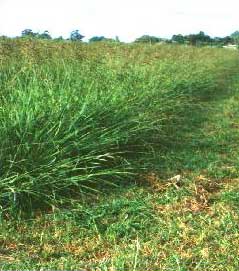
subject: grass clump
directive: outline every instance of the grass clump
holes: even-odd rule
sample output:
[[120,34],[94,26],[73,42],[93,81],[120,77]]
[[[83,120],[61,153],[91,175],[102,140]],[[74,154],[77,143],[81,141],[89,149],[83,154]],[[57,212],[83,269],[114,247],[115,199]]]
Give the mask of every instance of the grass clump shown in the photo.
[[[138,162],[146,152],[156,152],[166,136],[169,127],[178,125],[185,120],[190,108],[198,105],[199,100],[213,92],[220,91],[235,72],[236,64],[235,53],[212,49],[198,49],[171,47],[146,47],[102,44],[97,46],[35,41],[17,41],[0,41],[1,52],[0,135],[1,139],[0,146],[1,165],[0,172],[0,202],[3,209],[26,209],[50,205],[57,205],[69,203],[87,190],[99,190],[106,184],[116,184],[118,180],[127,180],[153,166]],[[135,57],[140,50],[140,57]],[[222,73],[225,78],[221,80]]]

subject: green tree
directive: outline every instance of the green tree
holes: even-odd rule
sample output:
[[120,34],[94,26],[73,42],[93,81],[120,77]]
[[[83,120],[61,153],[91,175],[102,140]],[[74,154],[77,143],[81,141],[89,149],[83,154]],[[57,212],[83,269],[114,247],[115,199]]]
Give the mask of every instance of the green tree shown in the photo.
[[187,41],[190,45],[195,46],[197,43],[197,38],[195,34],[189,34],[191,35],[187,35],[186,38]]
[[230,36],[225,36],[227,37],[223,37],[222,40],[221,39],[223,45],[227,45],[233,43],[233,38]]
[[230,36],[232,39],[233,43],[238,44],[239,44],[239,31],[235,31],[235,32],[230,35]]
[[180,44],[184,44],[186,40],[184,36],[180,34],[176,35],[173,35],[172,37],[172,41]]
[[59,41],[63,41],[65,39],[61,36],[58,37],[53,40]]
[[185,37],[187,41],[189,44],[194,46],[199,45],[206,45],[211,43],[212,41],[211,37],[208,35],[207,35],[202,31],[201,31],[197,34],[192,34],[188,35]]
[[120,42],[119,36],[116,36],[115,39],[116,42]]
[[92,42],[98,42],[106,40],[107,39],[103,36],[95,36],[89,39],[90,44]]
[[44,39],[49,39],[47,40],[52,39],[49,33],[49,31],[45,30],[47,31],[45,31],[42,33],[37,35],[37,38]]
[[135,42],[140,43],[151,43],[149,44],[157,43],[161,41],[162,41],[162,39],[154,36],[146,35],[144,35],[140,37],[135,40]]
[[208,34],[207,36],[203,31],[201,31],[196,35],[197,37],[197,41],[201,43],[210,43],[212,39],[211,38]]
[[79,33],[79,30],[75,30],[71,32],[70,36],[70,40],[73,41],[83,41],[81,40],[85,37]]
[[37,36],[38,34],[39,33],[35,33],[30,29],[26,29],[21,32],[21,36],[24,37],[32,38]]

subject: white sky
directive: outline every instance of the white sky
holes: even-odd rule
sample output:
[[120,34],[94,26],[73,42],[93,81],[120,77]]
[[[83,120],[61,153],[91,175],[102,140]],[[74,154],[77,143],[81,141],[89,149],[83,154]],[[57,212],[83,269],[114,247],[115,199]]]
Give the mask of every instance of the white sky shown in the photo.
[[170,37],[174,34],[182,33],[183,34],[195,33],[201,30],[212,36],[226,36],[239,29],[239,0],[0,0],[0,35],[16,36],[21,34],[22,30],[29,28],[36,32],[41,31],[48,30],[53,37],[61,36],[68,37],[72,30],[79,29],[81,34],[89,38],[95,35],[110,37],[114,38],[117,34],[122,41],[131,41],[140,36],[146,34],[162,37]]

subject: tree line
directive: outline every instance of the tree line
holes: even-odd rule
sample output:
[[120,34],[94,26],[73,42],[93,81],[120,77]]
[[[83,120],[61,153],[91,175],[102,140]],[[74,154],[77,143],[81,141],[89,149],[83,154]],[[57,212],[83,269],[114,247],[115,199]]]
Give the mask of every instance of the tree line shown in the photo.
[[[47,30],[42,33],[34,32],[30,29],[26,29],[21,32],[21,38],[29,38],[42,39],[46,39],[50,40],[53,39],[50,34]],[[63,40],[78,41],[82,41],[85,36],[81,34],[79,30],[75,30],[71,32],[69,38],[65,39],[61,36],[58,37],[53,40]],[[113,41],[120,42],[119,38],[116,35],[116,38],[114,39],[107,38],[103,36],[95,36],[91,38],[90,37],[89,42],[109,41]]]
[[[235,31],[235,32],[228,36],[222,37],[211,37],[202,31],[198,32],[200,33],[194,34],[184,35],[180,34],[176,34],[171,37],[171,39],[167,39],[149,35],[144,35],[138,38],[133,42],[138,43],[148,43],[152,44],[159,43],[169,43],[182,44],[196,46],[203,46],[207,45],[214,46],[222,46],[230,44],[239,45],[239,31]],[[30,29],[26,29],[21,32],[20,38],[41,39],[49,40],[53,39],[50,34],[47,30],[41,33],[35,32]],[[85,36],[81,34],[79,30],[75,30],[70,33],[69,38],[65,39],[61,36],[57,38],[54,38],[54,40],[82,41]],[[94,36],[89,39],[90,44],[92,42],[108,41],[113,42],[120,42],[118,35],[115,39],[107,38],[103,36]]]
[[200,33],[187,35],[177,34],[173,35],[171,39],[165,39],[153,36],[145,35],[137,39],[136,40],[135,42],[160,43],[159,42],[173,43],[180,44],[186,44],[194,46],[201,46],[205,45],[216,46],[222,46],[230,44],[239,45],[239,31],[236,31],[229,36],[221,37],[211,37],[203,32],[203,31],[198,32]]

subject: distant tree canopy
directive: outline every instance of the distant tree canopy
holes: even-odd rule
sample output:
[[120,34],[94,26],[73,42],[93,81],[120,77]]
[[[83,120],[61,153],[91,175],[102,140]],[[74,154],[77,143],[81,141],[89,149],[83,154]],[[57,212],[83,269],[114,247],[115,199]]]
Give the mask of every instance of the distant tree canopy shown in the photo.
[[30,29],[26,29],[22,31],[21,34],[22,37],[36,37],[37,35],[37,33],[35,33]]
[[157,43],[162,41],[162,39],[158,37],[148,35],[144,35],[140,37],[135,40],[135,42],[140,43],[152,43],[150,44],[154,43]]
[[220,37],[215,37],[214,39],[214,43],[218,45],[222,45],[223,47],[223,45],[232,44],[234,43],[232,38],[229,36],[227,36],[222,38]]
[[174,35],[173,36],[171,40],[172,40],[172,42],[180,43],[181,44],[186,43],[192,45],[199,45],[208,44],[212,41],[211,37],[207,35],[202,31],[201,31],[197,34],[191,34],[186,36],[180,35],[182,34]]
[[65,39],[61,36],[58,37],[53,40],[59,41],[63,41]]
[[52,39],[48,31],[47,30],[42,33],[37,34],[37,37],[41,39],[49,39],[47,40]]
[[103,36],[95,36],[89,39],[89,43],[96,42],[102,42],[100,41],[109,42],[120,42],[119,38],[118,37],[117,35],[115,39],[109,38],[107,38]]
[[42,33],[36,33],[34,32],[30,29],[27,29],[23,30],[21,34],[22,34],[21,36],[25,38],[31,38],[46,39],[51,39],[51,37],[48,31],[46,30]]
[[235,44],[239,44],[239,31],[235,31],[235,32],[230,35],[230,36]]
[[[153,44],[158,43],[163,41],[168,43],[183,44],[195,46],[215,46],[220,47],[229,44],[234,44],[239,46],[239,31],[233,32],[230,36],[220,37],[215,37],[213,38],[206,34],[202,31],[198,32],[200,33],[187,35],[177,34],[173,35],[171,39],[163,39],[159,37],[155,36],[148,35],[144,35],[136,39],[134,42],[139,43],[146,43]],[[43,39],[48,40],[52,39],[50,32],[46,30],[42,33],[33,32],[33,29],[26,29],[21,32],[21,38],[39,39]],[[115,39],[109,38],[102,36],[94,36],[89,39],[89,43],[102,41],[109,42],[120,42],[118,35]],[[66,40],[77,41],[81,41],[85,37],[77,30],[75,30],[70,33],[70,38]],[[58,41],[65,40],[61,35],[60,37],[53,39]],[[7,36],[2,36],[1,39],[7,38]]]
[[0,40],[4,40],[9,39],[6,35],[1,35],[0,38]]
[[106,40],[107,39],[103,36],[95,36],[91,38],[90,37],[89,42],[98,42]]
[[71,32],[70,36],[70,40],[73,41],[82,41],[82,39],[86,36],[83,36],[83,35],[79,33],[79,30],[75,30]]
[[223,38],[212,38],[208,35],[207,35],[202,31],[201,31],[197,34],[191,34],[183,36],[182,34],[173,35],[171,39],[171,43],[172,42],[180,44],[187,44],[195,46],[209,45],[213,45],[217,43],[222,44],[226,41],[223,40]]
[[183,35],[179,34],[177,35],[173,35],[171,40],[173,41],[171,42],[175,42],[180,44],[184,44],[186,41],[186,39]]
[[210,44],[210,43],[212,40],[210,36],[205,34],[203,31],[201,31],[197,34],[192,34],[185,36],[186,41],[191,45],[203,45]]
[[119,36],[116,36],[115,39],[116,42],[120,42]]

